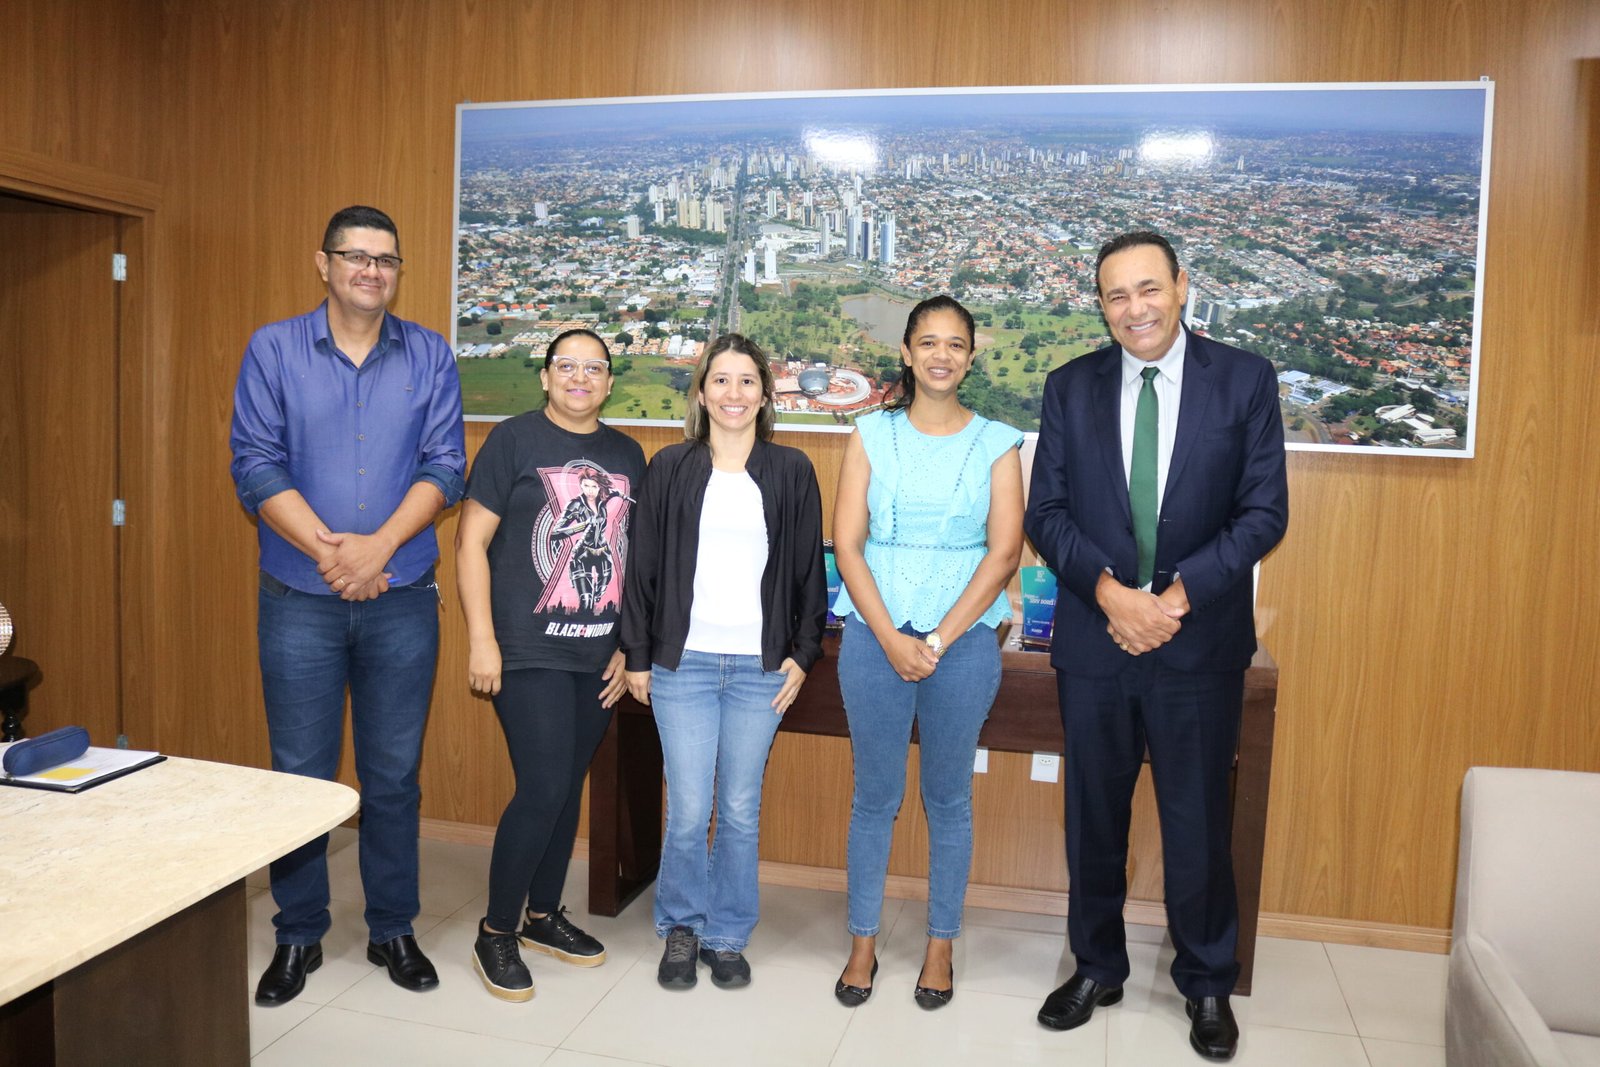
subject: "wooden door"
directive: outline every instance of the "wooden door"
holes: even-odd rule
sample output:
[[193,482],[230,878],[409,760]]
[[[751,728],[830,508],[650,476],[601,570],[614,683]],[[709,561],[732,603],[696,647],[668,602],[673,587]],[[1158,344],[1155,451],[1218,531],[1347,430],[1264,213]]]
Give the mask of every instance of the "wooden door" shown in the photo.
[[87,726],[94,745],[114,745],[120,728],[119,573],[112,505],[118,494],[118,303],[111,263],[119,241],[116,217],[0,195],[0,596],[17,624],[11,652],[38,662],[43,679],[31,695],[24,727],[29,737],[69,723]]

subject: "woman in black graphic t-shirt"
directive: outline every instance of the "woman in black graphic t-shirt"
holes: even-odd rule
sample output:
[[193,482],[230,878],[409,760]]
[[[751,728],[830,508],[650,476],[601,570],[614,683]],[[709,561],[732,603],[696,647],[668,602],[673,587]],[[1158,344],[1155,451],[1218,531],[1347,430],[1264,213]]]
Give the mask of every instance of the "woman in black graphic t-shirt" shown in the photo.
[[491,858],[489,904],[474,947],[474,965],[492,996],[523,1002],[533,995],[532,979],[520,956],[519,945],[580,966],[595,966],[604,960],[604,947],[569,921],[560,901],[576,831],[584,775],[625,684],[617,630],[633,496],[645,470],[640,445],[599,421],[599,411],[612,386],[608,351],[597,334],[574,329],[551,341],[540,376],[547,405],[499,423],[488,436],[474,461],[456,540],[458,584],[469,636],[469,685],[492,699],[505,733],[517,788],[500,821]]

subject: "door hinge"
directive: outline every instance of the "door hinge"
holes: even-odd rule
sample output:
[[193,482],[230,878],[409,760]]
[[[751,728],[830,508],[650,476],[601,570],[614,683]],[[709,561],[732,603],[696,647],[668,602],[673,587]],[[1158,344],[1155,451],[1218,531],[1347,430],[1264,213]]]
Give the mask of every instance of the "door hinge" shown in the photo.
[[112,525],[115,527],[121,527],[126,525],[126,502],[122,499],[114,499],[112,509]]
[[119,282],[127,281],[127,255],[119,253],[114,253],[112,257],[112,277],[114,281]]

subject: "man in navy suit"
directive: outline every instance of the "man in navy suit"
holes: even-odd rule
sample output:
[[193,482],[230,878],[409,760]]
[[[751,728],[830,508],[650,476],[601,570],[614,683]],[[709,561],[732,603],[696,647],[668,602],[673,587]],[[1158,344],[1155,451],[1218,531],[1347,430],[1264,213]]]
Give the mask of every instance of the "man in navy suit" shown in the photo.
[[1286,531],[1288,507],[1283,434],[1275,373],[1267,359],[1193,334],[1180,321],[1189,283],[1170,244],[1157,233],[1140,231],[1118,236],[1100,248],[1096,269],[1100,305],[1115,344],[1058,367],[1047,380],[1024,529],[1059,580],[1052,652],[1066,742],[1066,842],[1070,883],[1069,942],[1078,964],[1072,978],[1048,997],[1038,1016],[1043,1025],[1067,1030],[1087,1022],[1096,1006],[1119,1002],[1129,970],[1122,916],[1131,798],[1148,744],[1162,832],[1168,926],[1177,953],[1171,971],[1191,1019],[1191,1044],[1204,1058],[1228,1060],[1237,1049],[1238,1031],[1228,1000],[1236,980],[1237,905],[1230,851],[1230,784],[1246,669],[1256,647],[1251,569]]

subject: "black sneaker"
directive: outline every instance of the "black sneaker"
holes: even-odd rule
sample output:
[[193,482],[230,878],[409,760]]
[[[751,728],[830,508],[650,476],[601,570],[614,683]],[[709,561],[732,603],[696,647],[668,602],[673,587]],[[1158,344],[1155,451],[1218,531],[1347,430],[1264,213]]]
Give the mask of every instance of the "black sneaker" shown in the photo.
[[663,987],[671,989],[687,989],[693,987],[697,982],[696,957],[699,946],[698,938],[688,927],[676,926],[671,929],[666,940],[666,944],[658,970],[658,981]]
[[491,995],[503,1000],[514,1002],[524,1002],[531,999],[535,993],[533,981],[520,956],[517,937],[509,934],[486,934],[481,927],[475,942],[473,956],[474,967]]
[[709,966],[713,983],[721,988],[733,988],[747,986],[751,980],[751,971],[747,961],[740,951],[733,950],[714,950],[707,947],[700,947],[698,954],[700,960]]
[[525,921],[518,936],[523,946],[570,964],[585,967],[598,966],[606,960],[606,950],[600,942],[570,922],[566,917],[567,908],[563,906],[541,918],[525,915]]

